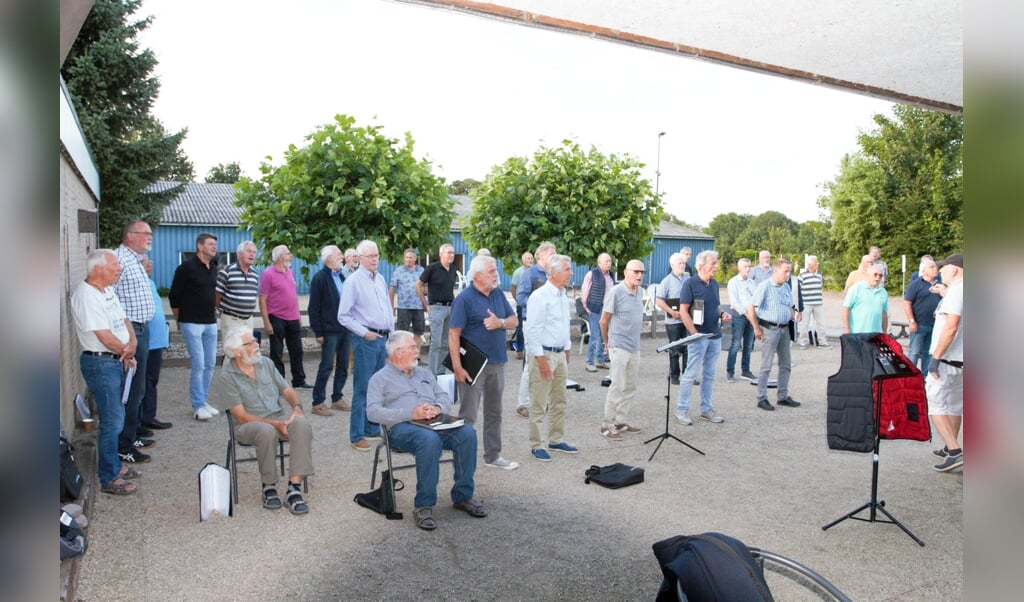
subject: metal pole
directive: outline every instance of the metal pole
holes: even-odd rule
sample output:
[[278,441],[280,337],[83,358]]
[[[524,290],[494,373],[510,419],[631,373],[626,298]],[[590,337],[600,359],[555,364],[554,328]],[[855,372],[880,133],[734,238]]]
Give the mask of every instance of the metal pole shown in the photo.
[[656,177],[655,196],[658,197],[660,190],[660,156],[661,138],[667,133],[663,131],[658,134],[657,158],[656,169]]

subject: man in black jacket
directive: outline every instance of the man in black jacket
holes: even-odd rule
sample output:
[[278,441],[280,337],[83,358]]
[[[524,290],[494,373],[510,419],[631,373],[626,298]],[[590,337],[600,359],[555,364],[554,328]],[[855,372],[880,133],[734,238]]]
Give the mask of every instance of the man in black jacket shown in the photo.
[[350,411],[350,405],[343,400],[343,390],[348,374],[348,361],[350,350],[347,329],[341,326],[337,318],[341,292],[345,278],[342,272],[343,258],[341,250],[336,245],[327,245],[320,252],[324,267],[314,275],[311,284],[308,311],[310,326],[321,349],[320,362],[312,392],[312,413],[328,417],[334,413],[325,405],[327,382],[334,367],[335,373],[331,398],[331,406],[342,411]]

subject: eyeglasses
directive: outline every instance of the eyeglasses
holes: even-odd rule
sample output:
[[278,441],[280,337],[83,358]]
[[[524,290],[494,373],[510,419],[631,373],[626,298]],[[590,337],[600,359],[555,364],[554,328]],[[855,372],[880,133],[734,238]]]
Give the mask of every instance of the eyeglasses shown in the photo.
[[628,270],[634,273],[640,274],[644,274],[645,272],[645,270]]
[[378,254],[364,254],[358,256],[361,257],[371,259],[377,259],[381,256]]

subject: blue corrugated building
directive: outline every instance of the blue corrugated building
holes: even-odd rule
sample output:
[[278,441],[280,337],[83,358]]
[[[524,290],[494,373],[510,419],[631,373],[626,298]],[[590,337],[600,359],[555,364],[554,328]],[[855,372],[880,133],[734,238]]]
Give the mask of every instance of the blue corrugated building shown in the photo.
[[[171,201],[163,211],[161,222],[156,230],[150,255],[154,268],[153,277],[158,287],[170,287],[175,268],[194,253],[196,236],[203,232],[208,232],[218,237],[221,266],[235,259],[234,253],[238,243],[252,238],[249,228],[240,228],[241,209],[233,204],[235,192],[232,184],[187,183],[180,194]],[[647,280],[657,282],[667,273],[669,256],[684,246],[692,247],[694,257],[701,251],[714,248],[714,238],[706,234],[668,222],[663,222],[654,235],[654,252],[643,258],[647,271]],[[471,211],[471,199],[467,196],[455,196],[456,204],[450,239],[456,254],[456,265],[461,269],[475,253],[463,238],[458,221]],[[573,283],[579,286],[595,258],[579,258],[574,271]],[[296,257],[291,266],[297,277],[299,294],[308,294],[309,284],[301,277],[301,268],[308,264]],[[510,278],[499,259],[499,269],[502,289],[509,290]],[[393,266],[382,259],[379,270],[386,279],[390,279]],[[433,261],[436,250],[421,250],[421,261]],[[167,189],[177,184],[163,182],[154,185],[155,190]],[[355,246],[358,241],[343,241],[338,243],[342,249]],[[318,264],[310,267],[310,277],[320,268]],[[626,263],[620,259],[619,269]]]

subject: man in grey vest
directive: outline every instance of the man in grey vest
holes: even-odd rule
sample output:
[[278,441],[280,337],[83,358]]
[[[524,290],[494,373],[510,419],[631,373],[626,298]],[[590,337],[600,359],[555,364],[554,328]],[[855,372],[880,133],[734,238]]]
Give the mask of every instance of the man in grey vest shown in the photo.
[[615,284],[610,272],[613,258],[607,253],[601,253],[598,257],[596,267],[588,272],[583,281],[580,294],[587,316],[590,336],[587,359],[585,369],[589,372],[596,372],[598,367],[603,368],[609,368],[610,359],[604,348],[604,339],[601,333],[600,324],[604,301],[607,294]]

